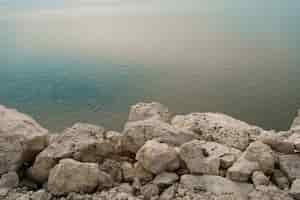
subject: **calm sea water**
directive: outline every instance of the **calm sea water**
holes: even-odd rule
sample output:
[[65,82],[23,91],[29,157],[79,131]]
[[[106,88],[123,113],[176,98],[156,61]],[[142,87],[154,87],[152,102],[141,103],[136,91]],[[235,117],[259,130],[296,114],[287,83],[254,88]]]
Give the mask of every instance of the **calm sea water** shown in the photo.
[[38,17],[0,17],[0,103],[18,109],[31,115],[47,128],[54,131],[59,131],[77,121],[99,124],[109,128],[120,130],[126,120],[129,105],[142,101],[159,101],[168,106],[172,112],[180,113],[213,111],[225,113],[253,124],[259,125],[267,129],[283,130],[288,128],[300,104],[300,4],[292,0],[274,1],[272,5],[258,1],[231,4],[222,7],[204,6],[189,12],[145,14],[127,14],[68,16],[57,15]]

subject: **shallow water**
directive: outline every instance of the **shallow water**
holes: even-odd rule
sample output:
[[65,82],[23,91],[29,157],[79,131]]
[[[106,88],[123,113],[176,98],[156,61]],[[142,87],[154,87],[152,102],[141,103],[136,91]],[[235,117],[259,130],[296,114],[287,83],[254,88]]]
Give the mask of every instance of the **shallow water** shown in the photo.
[[267,129],[283,130],[288,128],[300,104],[300,37],[300,21],[299,4],[291,0],[275,1],[272,5],[255,1],[223,5],[212,4],[196,5],[192,10],[171,12],[161,11],[153,13],[136,13],[84,15],[67,15],[51,14],[41,17],[19,17],[0,14],[0,104],[16,108],[33,116],[43,125],[53,131],[59,131],[77,121],[99,124],[109,128],[120,130],[126,120],[129,105],[142,101],[158,101],[169,106],[171,111],[178,113],[213,111],[225,113],[250,123],[259,125]]

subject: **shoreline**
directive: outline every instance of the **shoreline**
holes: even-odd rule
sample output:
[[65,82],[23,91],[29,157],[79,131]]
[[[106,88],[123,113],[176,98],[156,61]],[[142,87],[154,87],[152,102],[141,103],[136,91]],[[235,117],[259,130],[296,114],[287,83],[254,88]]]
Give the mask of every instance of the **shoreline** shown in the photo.
[[151,103],[139,103],[130,107],[128,119],[121,132],[107,130],[103,127],[84,123],[77,123],[58,134],[52,134],[27,115],[0,105],[0,199],[9,200],[76,200],[81,199],[104,200],[108,199],[117,200],[123,199],[138,200],[171,200],[200,199],[209,200],[216,199],[225,200],[229,199],[240,200],[260,200],[264,198],[288,200],[300,199],[300,129],[300,110],[289,130],[277,132],[272,130],[266,130],[231,117],[221,113],[193,113],[181,115],[173,115],[166,106],[156,102]]

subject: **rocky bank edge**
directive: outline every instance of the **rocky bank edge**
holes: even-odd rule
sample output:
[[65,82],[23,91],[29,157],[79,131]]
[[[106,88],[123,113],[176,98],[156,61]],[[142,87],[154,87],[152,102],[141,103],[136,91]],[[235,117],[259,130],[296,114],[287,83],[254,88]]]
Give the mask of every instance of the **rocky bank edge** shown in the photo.
[[154,200],[190,200],[194,199],[211,200],[300,200],[300,121],[300,112],[294,121],[290,130],[281,132],[267,131],[220,113],[195,113],[173,116],[165,106],[159,103],[152,103],[139,103],[131,107],[128,120],[122,133],[106,130],[102,127],[89,124],[78,123],[58,134],[51,134],[30,117],[15,110],[0,105],[0,200],[7,200]]

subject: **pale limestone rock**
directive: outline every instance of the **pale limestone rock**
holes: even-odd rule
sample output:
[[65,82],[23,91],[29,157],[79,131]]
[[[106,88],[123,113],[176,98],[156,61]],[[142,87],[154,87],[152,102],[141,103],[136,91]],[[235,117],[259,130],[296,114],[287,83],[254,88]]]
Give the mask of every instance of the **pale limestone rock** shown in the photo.
[[33,119],[27,115],[19,112],[13,109],[10,109],[0,105],[0,175],[4,174],[10,171],[15,171],[19,169],[23,163],[28,162],[32,162],[37,154],[44,149],[47,145],[47,139],[48,131],[42,127]]
[[63,159],[52,169],[51,169],[48,182],[48,188],[51,193],[57,195],[61,195],[66,194],[72,192],[84,192],[88,193],[93,191],[98,185],[99,168],[98,164],[90,163],[83,163],[70,159]]
[[154,102],[150,103],[139,103],[130,107],[129,117],[128,121],[138,121],[147,119],[152,118],[154,118],[162,121],[167,122],[170,120],[171,115],[167,107],[157,102]]
[[289,155],[279,155],[279,162],[280,170],[285,173],[288,177],[290,181],[292,181],[300,178],[300,156],[296,154],[291,154]]
[[58,163],[60,159],[68,158],[72,158],[79,161],[86,162],[98,162],[102,161],[106,157],[114,153],[114,148],[112,144],[109,140],[104,139],[104,128],[88,124],[78,123],[71,127],[67,129],[57,138],[45,149],[37,156],[33,165],[28,171],[28,175],[33,179],[40,183],[47,181],[48,176],[51,169]]
[[195,134],[189,131],[183,131],[179,129],[175,128],[168,124],[159,120],[153,119],[149,119],[141,121],[131,122],[126,123],[123,133],[122,147],[124,151],[128,151],[132,153],[136,153],[148,140],[157,139],[165,143],[177,146],[196,138]]
[[294,153],[294,149],[295,150],[293,142],[290,140],[284,135],[279,133],[275,133],[274,131],[268,131],[270,132],[264,131],[258,138],[258,140],[268,145],[274,150],[282,153],[289,154]]
[[205,141],[194,140],[181,145],[179,153],[180,157],[185,163],[190,172],[196,174],[205,174],[218,175],[219,173],[220,163],[220,159],[215,155],[209,155],[209,152],[205,151],[204,145]]
[[235,181],[247,182],[251,176],[251,175],[254,171],[259,170],[259,166],[258,162],[256,162],[248,161],[248,160],[244,158],[240,158],[238,161],[233,164],[233,166],[228,169],[227,174],[228,178]]
[[253,138],[260,134],[262,129],[248,124],[239,120],[233,118],[224,114],[218,113],[193,113],[186,115],[180,115],[176,116],[172,119],[172,123],[176,128],[183,129],[188,131],[192,131],[198,135],[201,139],[214,141],[220,143],[242,150],[246,149],[252,138]]
[[168,144],[162,143],[160,143],[154,140],[150,140],[137,152],[136,157],[136,158],[141,165],[147,170],[155,174],[158,174],[164,171],[173,171],[179,168],[180,164],[179,157],[177,153],[173,147],[168,146]]
[[203,148],[208,157],[215,157],[220,158],[220,165],[224,168],[229,168],[242,154],[242,152],[240,150],[220,144],[219,143],[206,141],[207,142],[200,142],[202,143],[201,145]]
[[290,195],[294,197],[294,199],[299,200],[300,200],[300,179],[295,179],[297,180],[293,181],[290,191],[289,190]]
[[233,164],[233,166],[229,168],[227,174],[230,179],[236,181],[247,181],[251,176],[254,171],[261,171],[268,174],[271,174],[274,168],[275,164],[275,157],[274,153],[271,148],[267,145],[259,141],[258,141],[251,143],[244,153],[242,155],[238,160],[238,161]]

